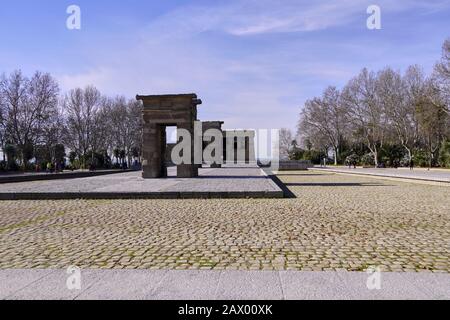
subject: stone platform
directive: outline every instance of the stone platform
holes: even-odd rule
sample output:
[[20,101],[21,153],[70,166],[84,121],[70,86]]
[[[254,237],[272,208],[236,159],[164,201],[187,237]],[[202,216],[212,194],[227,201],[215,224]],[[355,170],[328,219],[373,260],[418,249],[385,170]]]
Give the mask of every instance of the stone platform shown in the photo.
[[65,179],[53,181],[36,181],[0,184],[0,200],[38,200],[43,199],[48,200],[71,199],[136,199],[209,198],[281,198],[285,195],[278,185],[258,167],[208,168],[199,168],[199,178],[176,178],[176,167],[168,169],[169,179],[143,179],[140,172],[134,172],[74,179]]
[[133,170],[118,170],[112,169],[110,170],[100,170],[92,171],[84,170],[70,171],[66,171],[59,173],[33,172],[5,174],[0,174],[0,184],[9,183],[25,182],[43,180],[53,180],[70,179],[91,177],[98,176],[114,174],[119,173],[130,172]]

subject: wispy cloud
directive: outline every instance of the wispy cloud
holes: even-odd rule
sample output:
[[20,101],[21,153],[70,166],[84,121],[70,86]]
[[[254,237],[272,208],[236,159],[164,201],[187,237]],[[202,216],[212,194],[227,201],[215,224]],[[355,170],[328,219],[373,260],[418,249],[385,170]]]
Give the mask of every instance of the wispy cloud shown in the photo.
[[343,25],[356,20],[363,14],[369,5],[376,4],[387,12],[392,13],[418,9],[428,12],[433,12],[449,6],[450,0],[439,0],[431,1],[409,0],[396,1],[384,0],[341,0],[337,1],[321,0],[312,1],[298,0],[248,0],[246,1],[230,1],[225,4],[204,6],[192,5],[183,6],[161,17],[149,26],[149,30],[160,31],[167,36],[193,34],[209,31],[218,31],[237,36],[244,36],[275,33],[304,32],[322,30]]
[[[389,52],[391,59],[400,59],[391,51],[387,51],[378,39],[376,50],[369,50],[365,44],[351,43],[352,34],[335,35],[331,29],[359,21],[364,29],[366,10],[371,1],[348,0],[338,1],[284,1],[257,0],[251,1],[232,1],[220,4],[182,6],[158,17],[140,30],[133,30],[133,41],[124,41],[97,45],[95,51],[90,51],[89,62],[93,67],[86,72],[71,74],[60,72],[58,76],[64,90],[93,83],[106,94],[124,94],[131,97],[137,94],[155,94],[185,92],[197,92],[206,103],[199,108],[201,120],[225,120],[227,127],[295,127],[298,110],[304,101],[323,90],[326,85],[341,85],[367,63],[387,63],[384,53]],[[449,1],[436,1],[433,5],[411,0],[402,1],[402,5],[389,1],[377,1],[385,11],[396,13],[418,8],[422,13],[443,5]],[[284,34],[275,40],[273,34]]]

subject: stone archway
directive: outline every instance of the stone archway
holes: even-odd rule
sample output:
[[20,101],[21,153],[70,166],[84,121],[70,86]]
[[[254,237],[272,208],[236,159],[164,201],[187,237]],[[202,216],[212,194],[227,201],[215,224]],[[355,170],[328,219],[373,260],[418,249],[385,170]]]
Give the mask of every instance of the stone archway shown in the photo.
[[146,95],[148,96],[137,95],[135,99],[143,101],[143,119],[144,123],[143,136],[143,178],[160,178],[167,177],[167,170],[165,162],[166,144],[166,126],[175,126],[179,129],[184,129],[190,132],[192,139],[191,144],[192,148],[191,153],[192,155],[191,164],[182,164],[177,166],[177,177],[182,178],[190,178],[198,176],[198,167],[194,163],[194,123],[197,119],[197,105],[202,104],[202,100],[198,99],[196,94],[180,94],[176,95]]

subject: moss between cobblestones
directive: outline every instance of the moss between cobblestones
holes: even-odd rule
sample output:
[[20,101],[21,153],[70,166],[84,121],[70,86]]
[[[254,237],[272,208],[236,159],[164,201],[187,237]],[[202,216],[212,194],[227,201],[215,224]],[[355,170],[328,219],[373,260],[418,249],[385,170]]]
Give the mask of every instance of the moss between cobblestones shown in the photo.
[[0,268],[64,268],[72,264],[84,268],[206,269],[221,270],[233,269],[252,270],[345,270],[363,271],[374,264],[386,271],[450,272],[450,216],[449,189],[444,187],[378,180],[364,177],[323,174],[310,175],[299,172],[294,175],[283,175],[279,177],[298,198],[288,199],[222,199],[176,200],[113,200],[7,201],[0,202]]
[[2,227],[0,225],[0,233],[2,233],[7,231],[11,231],[11,230],[29,226],[31,225],[40,223],[53,218],[62,216],[66,213],[64,212],[60,213],[56,213],[55,215],[49,216],[44,216],[34,219],[11,225],[9,225]]

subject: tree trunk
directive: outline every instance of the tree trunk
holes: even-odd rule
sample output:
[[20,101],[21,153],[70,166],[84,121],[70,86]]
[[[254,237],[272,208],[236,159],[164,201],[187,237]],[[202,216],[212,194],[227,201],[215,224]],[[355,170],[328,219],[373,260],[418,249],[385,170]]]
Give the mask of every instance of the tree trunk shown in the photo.
[[433,168],[432,167],[433,160],[434,158],[434,154],[432,153],[430,154],[429,169]]
[[403,145],[407,152],[408,156],[409,163],[411,163],[412,159],[412,154],[411,150],[404,145]]
[[374,163],[376,169],[378,166],[378,153],[377,146],[375,145],[371,145],[373,144],[369,142],[368,141],[367,146],[374,158]]
[[376,151],[373,152],[374,158],[374,162],[375,168],[377,168],[379,163],[378,162],[378,152]]
[[335,147],[334,150],[334,163],[336,167],[338,164],[338,149],[339,151],[338,147]]

